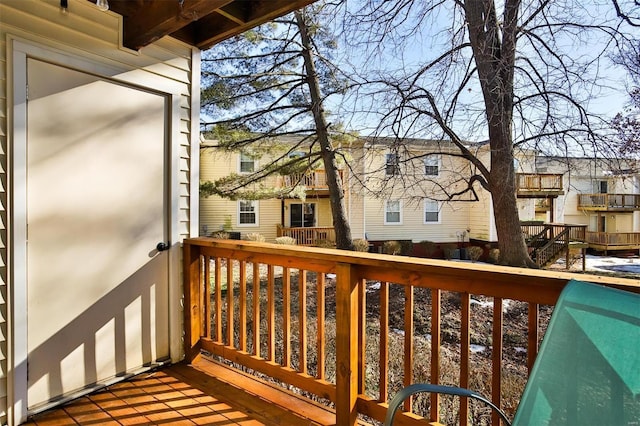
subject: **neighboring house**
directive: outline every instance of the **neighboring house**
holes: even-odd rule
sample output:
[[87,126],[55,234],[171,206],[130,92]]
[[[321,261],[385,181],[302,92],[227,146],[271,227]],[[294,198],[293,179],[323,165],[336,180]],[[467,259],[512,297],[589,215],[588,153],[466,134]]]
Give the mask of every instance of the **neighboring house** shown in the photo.
[[537,205],[535,217],[549,222],[554,217],[556,222],[587,225],[587,240],[592,248],[601,250],[614,249],[640,249],[640,163],[636,160],[617,160],[614,165],[609,161],[591,158],[573,158],[537,157],[536,162],[536,170],[542,173],[561,174],[564,193],[558,197],[554,205],[546,203]]
[[[399,149],[385,138],[355,140],[342,148],[349,159],[349,167],[344,167],[342,172],[345,183],[345,203],[353,238],[364,238],[377,245],[388,240],[430,241],[436,243],[457,243],[473,241],[477,243],[493,243],[497,242],[491,195],[476,183],[473,192],[460,192],[467,185],[461,177],[469,177],[474,171],[466,160],[445,154],[457,149],[447,142],[416,140]],[[604,162],[581,158],[560,159],[537,156],[535,151],[521,151],[516,154],[517,192],[520,220],[587,225],[588,237],[595,248],[599,248],[595,232],[618,233],[618,237],[634,242],[640,234],[639,175],[637,165],[629,164],[626,173],[611,172]],[[311,245],[330,234],[331,215],[326,186],[321,191],[311,185],[323,171],[316,170],[304,179],[289,177],[272,178],[264,185],[278,187],[297,180],[305,184],[307,197],[304,201],[294,198],[231,201],[213,197],[201,200],[200,223],[202,236],[224,229],[233,232],[233,238],[244,238],[247,233],[258,232],[270,241],[283,234],[297,237],[298,243]],[[261,160],[246,154],[223,150],[211,143],[201,146],[201,180],[214,180],[233,173],[244,173],[259,169]],[[487,144],[469,144],[483,164],[489,164],[489,153]]]
[[112,9],[104,13],[88,0],[1,0],[0,11],[0,215],[0,424],[20,424],[31,414],[130,374],[163,362],[180,360],[183,356],[182,338],[181,239],[198,235],[198,174],[200,49],[312,1],[308,0],[264,2],[257,13],[249,2],[110,1]]
[[[433,141],[415,141],[403,152],[392,152],[388,139],[361,139],[340,148],[349,160],[349,165],[343,165],[341,172],[345,188],[345,204],[353,238],[364,238],[377,243],[387,240],[409,240],[416,242],[427,240],[439,243],[468,241],[472,238],[495,242],[495,233],[488,194],[476,183],[474,194],[462,193],[450,201],[447,196],[460,190],[466,185],[459,176],[468,176],[471,170],[468,162],[436,152],[456,151],[450,144]],[[230,231],[233,238],[245,238],[248,233],[261,233],[269,242],[281,235],[293,235],[300,244],[314,245],[317,239],[333,239],[332,222],[327,186],[324,182],[324,170],[318,169],[303,176],[289,176],[271,177],[262,185],[280,187],[297,182],[305,187],[305,199],[285,197],[279,199],[243,200],[232,201],[216,196],[201,198],[200,233],[206,236],[221,230]],[[267,163],[269,157],[255,158],[250,153],[234,152],[217,146],[215,142],[207,141],[201,145],[201,181],[212,181],[236,173],[248,173]],[[479,156],[488,160],[487,146],[478,145]],[[441,192],[445,187],[449,194]]]
[[[271,176],[259,184],[267,188],[281,188],[305,185],[304,199],[293,196],[255,200],[242,199],[234,200],[225,199],[218,196],[200,197],[200,234],[208,236],[219,231],[228,231],[232,238],[246,238],[247,234],[256,233],[263,235],[267,241],[274,241],[276,237],[286,235],[295,237],[300,244],[310,244],[319,239],[333,239],[332,219],[324,170],[319,169],[304,175]],[[201,144],[200,157],[201,170],[200,181],[212,181],[233,174],[249,174],[273,158],[269,157],[252,155],[248,152],[231,151],[218,147],[214,141],[206,141]]]

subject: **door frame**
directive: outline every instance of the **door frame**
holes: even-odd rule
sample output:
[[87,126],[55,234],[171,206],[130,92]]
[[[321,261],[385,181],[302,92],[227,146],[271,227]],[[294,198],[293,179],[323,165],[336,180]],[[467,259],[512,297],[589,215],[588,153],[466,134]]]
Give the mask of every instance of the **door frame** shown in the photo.
[[179,223],[179,211],[180,185],[178,172],[180,165],[180,133],[181,89],[179,84],[166,77],[154,75],[153,88],[141,81],[141,75],[115,61],[111,62],[103,58],[90,58],[79,50],[75,51],[43,45],[17,37],[10,37],[7,41],[7,57],[12,58],[10,70],[9,117],[8,122],[14,138],[7,143],[9,169],[7,186],[11,191],[8,203],[8,238],[7,335],[7,363],[8,417],[9,423],[18,424],[27,420],[28,411],[27,390],[28,359],[27,326],[27,138],[27,57],[33,58],[97,76],[105,80],[157,94],[167,99],[167,140],[165,151],[165,178],[166,216],[165,232],[172,245],[167,251],[169,312],[167,313],[169,330],[169,350],[171,359],[174,363],[182,357],[182,310],[180,305],[181,293],[178,285],[181,275],[181,257]]

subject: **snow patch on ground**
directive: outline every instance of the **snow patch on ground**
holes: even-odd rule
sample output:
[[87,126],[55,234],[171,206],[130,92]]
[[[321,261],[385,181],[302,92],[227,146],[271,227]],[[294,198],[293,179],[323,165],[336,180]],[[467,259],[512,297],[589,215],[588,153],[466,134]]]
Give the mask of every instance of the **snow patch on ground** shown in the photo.
[[[585,260],[585,268],[586,272],[592,271],[595,272],[614,272],[640,274],[640,256],[624,257],[602,256],[591,255],[587,254]],[[579,259],[572,265],[572,269],[582,269],[582,260]],[[564,266],[565,260],[562,258],[558,260],[557,264]]]

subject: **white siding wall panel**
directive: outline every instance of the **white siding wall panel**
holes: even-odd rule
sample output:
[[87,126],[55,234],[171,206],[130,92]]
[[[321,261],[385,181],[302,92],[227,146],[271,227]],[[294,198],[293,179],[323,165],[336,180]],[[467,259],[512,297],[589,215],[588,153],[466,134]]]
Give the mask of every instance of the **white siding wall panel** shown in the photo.
[[80,57],[120,71],[115,77],[134,82],[144,81],[145,85],[163,91],[180,94],[179,141],[179,170],[175,170],[174,182],[178,182],[177,222],[172,225],[181,238],[189,236],[194,216],[191,211],[197,204],[197,198],[192,200],[190,176],[192,164],[190,147],[199,123],[192,123],[197,114],[192,108],[193,103],[197,109],[199,85],[199,76],[193,74],[193,52],[190,47],[167,37],[135,53],[120,46],[119,21],[121,17],[111,12],[102,12],[86,0],[70,0],[67,14],[61,14],[58,0],[1,0],[0,5],[0,124],[0,206],[0,264],[0,423],[7,423],[7,386],[6,382],[8,349],[7,344],[7,295],[8,275],[5,261],[10,250],[7,241],[7,180],[7,162],[11,160],[6,156],[9,133],[7,121],[10,105],[6,97],[12,82],[7,80],[6,72],[8,68],[10,50],[5,41],[15,38],[50,49]]

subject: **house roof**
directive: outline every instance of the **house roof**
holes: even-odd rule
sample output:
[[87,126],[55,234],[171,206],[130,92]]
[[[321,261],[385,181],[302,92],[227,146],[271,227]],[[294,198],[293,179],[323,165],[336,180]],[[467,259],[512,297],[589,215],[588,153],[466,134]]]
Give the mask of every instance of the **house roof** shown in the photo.
[[[201,49],[206,49],[219,42],[268,21],[314,2],[316,0],[108,0],[110,10],[123,16],[123,46],[137,50],[164,36],[168,35]],[[86,0],[95,3],[97,0]]]

